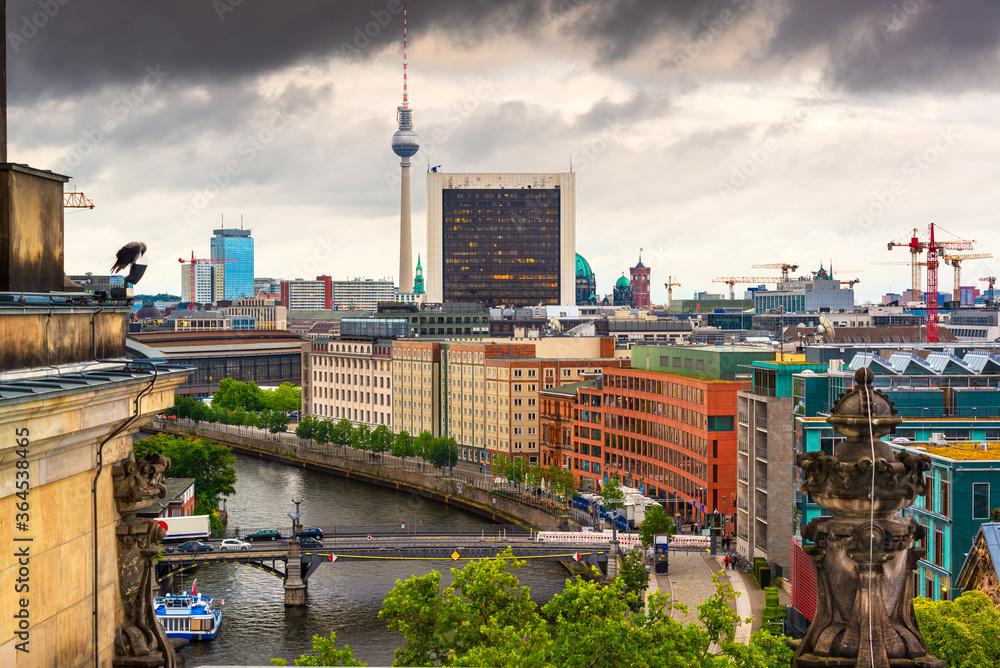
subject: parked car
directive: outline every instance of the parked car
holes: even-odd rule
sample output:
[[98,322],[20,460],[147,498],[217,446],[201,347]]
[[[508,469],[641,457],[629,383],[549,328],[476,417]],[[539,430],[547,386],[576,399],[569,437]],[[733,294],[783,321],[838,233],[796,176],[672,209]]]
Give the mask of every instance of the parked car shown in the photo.
[[312,538],[319,539],[323,538],[324,534],[322,530],[318,528],[306,528],[294,534],[296,538],[302,538],[307,537]]
[[200,552],[210,552],[215,550],[214,546],[210,544],[197,541],[188,541],[178,545],[175,547],[168,547],[166,551],[169,553],[172,552],[191,552],[195,553]]
[[252,542],[261,541],[275,541],[283,538],[278,530],[268,529],[264,529],[251,534],[245,537],[245,539]]
[[236,539],[225,539],[220,543],[219,550],[224,552],[232,550],[235,551],[247,551],[251,547],[249,543]]
[[301,549],[323,549],[323,543],[315,538],[307,537],[303,537],[299,539],[299,544]]

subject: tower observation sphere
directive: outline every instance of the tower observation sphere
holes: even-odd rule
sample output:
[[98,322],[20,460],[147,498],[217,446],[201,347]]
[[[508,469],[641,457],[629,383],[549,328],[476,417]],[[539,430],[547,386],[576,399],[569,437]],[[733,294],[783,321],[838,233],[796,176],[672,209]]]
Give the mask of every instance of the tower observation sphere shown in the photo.
[[404,106],[400,106],[397,110],[397,118],[399,125],[399,129],[393,134],[391,145],[393,151],[397,156],[407,158],[414,156],[418,152],[420,144],[417,135],[412,128],[412,110]]

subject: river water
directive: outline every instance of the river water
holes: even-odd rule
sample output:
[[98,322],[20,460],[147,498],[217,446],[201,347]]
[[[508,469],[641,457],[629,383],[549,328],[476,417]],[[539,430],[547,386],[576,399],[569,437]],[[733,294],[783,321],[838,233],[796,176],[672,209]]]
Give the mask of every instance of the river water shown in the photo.
[[[194,641],[180,651],[189,666],[269,665],[272,657],[291,659],[312,651],[311,638],[316,634],[326,637],[336,630],[338,648],[349,643],[357,658],[373,666],[389,666],[403,637],[387,628],[377,616],[386,593],[400,580],[438,570],[444,574],[443,583],[450,583],[451,561],[382,561],[333,563],[320,566],[308,580],[308,604],[303,608],[285,608],[281,579],[255,568],[236,564],[208,564],[182,573],[179,585],[186,590],[197,577],[199,592],[224,599],[222,628],[214,641]],[[276,527],[287,533],[291,523],[286,514],[295,510],[291,500],[302,498],[300,523],[308,527],[383,525],[398,528],[403,519],[409,526],[490,525],[488,520],[459,509],[419,497],[325,474],[236,454],[237,494],[228,500],[229,527]],[[531,587],[532,598],[541,604],[561,589],[568,574],[557,562],[529,561],[517,574],[523,584]]]

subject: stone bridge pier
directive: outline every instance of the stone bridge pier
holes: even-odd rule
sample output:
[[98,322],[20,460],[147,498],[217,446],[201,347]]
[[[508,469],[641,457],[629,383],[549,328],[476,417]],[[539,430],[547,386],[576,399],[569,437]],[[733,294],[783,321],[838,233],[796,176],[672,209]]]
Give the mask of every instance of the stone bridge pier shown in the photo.
[[301,552],[298,539],[288,541],[288,552],[286,566],[286,576],[284,582],[284,603],[286,607],[306,606],[307,583],[301,578]]

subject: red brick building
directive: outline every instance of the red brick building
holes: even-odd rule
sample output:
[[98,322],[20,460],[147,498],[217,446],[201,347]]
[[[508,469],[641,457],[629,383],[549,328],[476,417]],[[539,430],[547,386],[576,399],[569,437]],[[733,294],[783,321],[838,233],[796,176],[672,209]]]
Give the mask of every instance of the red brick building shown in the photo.
[[598,489],[608,475],[618,476],[625,485],[640,488],[648,496],[667,502],[667,510],[684,520],[697,521],[702,518],[702,505],[706,526],[712,513],[731,507],[736,489],[736,393],[744,386],[741,382],[715,380],[668,373],[623,368],[605,370],[601,380],[575,384],[570,390],[573,414],[571,443],[567,446],[561,420],[566,400],[549,391],[544,397],[553,404],[549,423],[552,442],[543,446],[550,455],[572,453],[572,469],[580,480],[582,490]]

